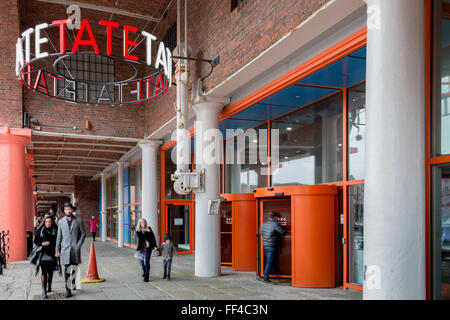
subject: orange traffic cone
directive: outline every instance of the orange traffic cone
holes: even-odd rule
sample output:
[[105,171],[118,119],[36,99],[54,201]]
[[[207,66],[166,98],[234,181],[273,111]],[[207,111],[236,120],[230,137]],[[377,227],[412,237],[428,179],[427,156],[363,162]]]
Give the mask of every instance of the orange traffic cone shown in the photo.
[[96,258],[95,251],[94,243],[91,243],[91,247],[89,263],[88,268],[87,276],[80,281],[83,283],[93,283],[106,281],[102,278],[99,278],[97,268]]

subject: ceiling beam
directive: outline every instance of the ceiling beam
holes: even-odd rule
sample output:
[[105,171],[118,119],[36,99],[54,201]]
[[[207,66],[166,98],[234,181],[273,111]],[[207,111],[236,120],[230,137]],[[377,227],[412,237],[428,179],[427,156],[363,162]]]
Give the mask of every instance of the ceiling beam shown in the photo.
[[115,8],[95,5],[91,4],[74,1],[56,0],[36,0],[42,2],[61,5],[67,5],[65,6],[73,5],[77,5],[81,8],[92,10],[114,14],[124,16],[145,20],[158,23],[161,19],[150,16],[134,13],[127,11]]
[[34,154],[34,159],[36,159],[38,157],[55,157],[59,159],[60,158],[80,159],[96,160],[112,162],[118,161],[117,160],[109,158],[90,157],[88,156],[76,156],[58,155],[39,154]]
[[32,176],[37,176],[35,177],[42,176],[93,176],[93,174],[92,173],[88,173],[70,172],[64,173],[46,172],[42,172],[40,173],[36,173]]
[[93,149],[83,148],[65,148],[64,146],[62,147],[31,147],[27,149],[38,150],[58,150],[77,151],[82,151],[99,152],[114,153],[118,153],[125,154],[126,152],[127,151],[111,150],[99,149],[91,148]]
[[108,136],[98,136],[92,135],[72,134],[66,133],[46,132],[42,131],[32,130],[32,135],[35,136],[40,136],[59,137],[74,138],[78,139],[99,140],[107,140],[114,141],[131,142],[138,143],[138,142],[143,139],[135,138],[118,137]]
[[35,163],[35,167],[50,166],[64,166],[83,167],[94,167],[105,168],[106,166],[107,165],[91,164],[81,164],[55,163],[39,163],[33,162]]
[[123,148],[130,149],[131,149],[135,146],[128,145],[108,144],[86,142],[82,142],[62,141],[49,141],[41,140],[39,141],[32,141],[33,146],[36,144],[60,145],[58,144],[66,145],[84,145],[93,146],[112,147]]
[[106,163],[92,162],[85,161],[79,160],[81,161],[73,160],[34,160],[34,163],[42,163],[42,164],[46,163],[57,164],[55,163],[62,164],[76,164],[74,165],[83,164],[87,164],[101,166],[107,166],[111,163],[110,162]]

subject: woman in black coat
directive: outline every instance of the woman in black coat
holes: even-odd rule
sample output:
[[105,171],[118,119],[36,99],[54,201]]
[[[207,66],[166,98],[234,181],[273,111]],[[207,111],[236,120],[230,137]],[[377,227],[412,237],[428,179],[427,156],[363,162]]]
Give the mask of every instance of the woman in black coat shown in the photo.
[[43,292],[42,295],[43,298],[48,299],[47,292],[51,292],[51,288],[53,275],[53,271],[58,269],[57,260],[55,256],[55,252],[57,233],[57,227],[52,217],[48,215],[44,218],[43,222],[34,233],[34,243],[42,248],[39,252],[39,256],[36,262],[36,274],[40,266],[42,273],[41,277],[42,287]]
[[142,218],[138,222],[136,230],[136,234],[138,239],[138,243],[137,250],[142,254],[144,259],[140,260],[143,271],[144,282],[149,282],[150,264],[150,259],[152,251],[157,249],[157,246],[154,234],[150,227],[148,225],[146,220]]

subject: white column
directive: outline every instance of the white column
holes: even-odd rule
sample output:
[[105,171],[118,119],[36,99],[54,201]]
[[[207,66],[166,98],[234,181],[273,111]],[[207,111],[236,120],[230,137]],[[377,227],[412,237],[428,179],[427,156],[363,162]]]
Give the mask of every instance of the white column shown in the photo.
[[117,161],[118,167],[118,180],[117,178],[118,184],[118,196],[117,194],[118,202],[118,231],[117,229],[118,235],[118,247],[122,248],[124,243],[124,178],[123,173],[124,165],[122,161]]
[[158,245],[160,244],[158,210],[158,191],[159,189],[157,164],[158,158],[158,154],[161,143],[159,140],[144,140],[139,143],[142,150],[142,217],[146,219],[153,231]]
[[107,233],[107,213],[106,206],[107,208],[106,196],[107,192],[106,187],[106,174],[101,172],[102,195],[102,242],[106,241]]
[[426,299],[425,262],[425,142],[424,49],[424,0],[366,0],[368,7],[367,80],[367,114],[365,171],[364,228],[364,253],[365,275],[363,295],[364,299]]
[[[221,98],[204,97],[196,97],[193,104],[193,108],[196,113],[195,160],[197,171],[205,169],[205,192],[195,192],[195,276],[204,277],[215,277],[221,275],[221,254],[220,231],[220,215],[208,215],[208,204],[209,200],[216,200],[220,198],[220,162],[212,163],[205,161],[206,157],[211,156],[207,145],[211,145],[210,138],[204,135],[210,129],[219,129],[219,113],[230,100]],[[219,153],[216,159],[220,161],[221,156]],[[217,145],[222,145],[221,139]]]

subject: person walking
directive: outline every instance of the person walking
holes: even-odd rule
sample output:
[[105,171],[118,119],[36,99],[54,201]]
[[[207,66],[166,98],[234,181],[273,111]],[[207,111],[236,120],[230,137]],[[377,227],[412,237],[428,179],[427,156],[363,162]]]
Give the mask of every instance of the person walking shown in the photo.
[[98,230],[98,225],[94,216],[92,216],[90,220],[90,231],[92,235],[93,241],[94,242],[95,242],[97,230]]
[[37,217],[35,217],[34,222],[34,233],[42,224],[45,216],[45,212],[39,212],[39,216]]
[[163,261],[164,275],[163,279],[171,280],[170,279],[171,268],[173,256],[176,255],[178,256],[176,249],[171,240],[170,236],[166,233],[164,236],[163,241],[164,241],[162,245],[160,246],[159,250],[162,251],[163,255]]
[[37,274],[40,266],[41,272],[42,296],[46,300],[48,297],[47,293],[52,291],[51,289],[53,276],[53,272],[58,269],[57,258],[55,257],[55,253],[57,234],[57,228],[52,217],[50,215],[46,215],[41,225],[37,229],[34,234],[34,243],[39,247],[41,247],[35,261],[36,269],[36,274]]
[[56,225],[58,222],[58,218],[56,214],[52,208],[51,207],[48,211],[48,215],[50,215],[53,219]]
[[148,225],[146,219],[142,218],[138,222],[136,230],[136,235],[138,239],[138,245],[136,250],[143,255],[143,259],[140,260],[143,271],[144,282],[149,282],[150,264],[150,260],[151,254],[153,250],[157,250],[157,246],[154,234],[152,230]]
[[270,212],[267,220],[263,223],[262,228],[263,246],[267,259],[264,271],[264,282],[270,282],[269,277],[270,273],[275,269],[275,264],[276,258],[278,254],[278,250],[280,245],[280,238],[284,235],[286,231],[277,221],[278,213],[274,212]]
[[72,285],[67,284],[70,276],[76,276],[76,268],[74,274],[72,266],[78,266],[81,262],[81,248],[85,239],[85,232],[82,219],[73,215],[73,213],[76,209],[69,201],[61,208],[65,215],[66,216],[58,221],[58,229],[56,245],[56,256],[61,258],[61,262],[65,267],[65,274],[66,292],[65,297],[68,298],[72,296],[71,289],[76,289],[74,285],[75,280],[72,281]]

